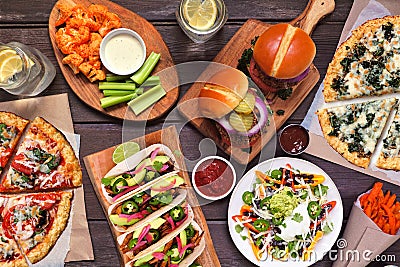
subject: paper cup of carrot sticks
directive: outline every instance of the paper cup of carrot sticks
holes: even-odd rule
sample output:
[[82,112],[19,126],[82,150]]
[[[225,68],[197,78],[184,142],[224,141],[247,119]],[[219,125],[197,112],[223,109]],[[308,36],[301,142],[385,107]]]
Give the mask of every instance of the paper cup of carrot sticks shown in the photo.
[[382,189],[383,184],[377,181],[371,190],[359,196],[353,205],[347,225],[342,238],[337,241],[338,252],[333,267],[339,267],[344,266],[348,267],[361,266],[365,266],[371,262],[376,256],[380,254],[400,238],[399,232],[400,224],[400,203],[396,199],[396,195],[388,191],[385,194]]

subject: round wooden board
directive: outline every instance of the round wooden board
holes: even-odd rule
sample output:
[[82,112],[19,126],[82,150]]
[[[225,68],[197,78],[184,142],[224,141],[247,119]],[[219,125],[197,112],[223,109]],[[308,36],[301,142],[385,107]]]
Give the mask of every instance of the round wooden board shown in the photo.
[[[89,106],[105,114],[116,118],[125,119],[136,121],[153,120],[159,118],[169,110],[174,105],[177,100],[179,95],[179,91],[178,87],[169,88],[162,82],[163,86],[167,93],[161,100],[138,116],[135,116],[133,112],[127,112],[128,106],[124,103],[105,109],[100,106],[100,100],[103,96],[98,87],[97,82],[92,83],[82,74],[75,75],[70,67],[62,63],[62,60],[65,55],[58,48],[56,44],[55,37],[56,30],[55,23],[59,14],[58,8],[54,5],[49,18],[49,32],[50,38],[55,55],[62,72],[66,80],[76,95]],[[156,73],[167,68],[174,66],[174,62],[167,46],[163,40],[160,34],[150,22],[135,13],[112,2],[107,0],[59,0],[67,5],[73,6],[79,4],[87,7],[91,4],[100,4],[108,7],[109,11],[117,14],[120,18],[122,23],[122,27],[131,29],[139,33],[145,42],[147,49],[147,56],[153,51],[161,54],[161,58],[153,73]],[[173,69],[171,73],[176,74],[175,80],[179,79],[176,73]]]

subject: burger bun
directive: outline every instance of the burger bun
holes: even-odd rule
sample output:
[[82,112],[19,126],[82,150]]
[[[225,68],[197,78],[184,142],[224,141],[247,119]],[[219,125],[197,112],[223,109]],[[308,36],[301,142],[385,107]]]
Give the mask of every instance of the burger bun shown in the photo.
[[198,102],[200,112],[207,118],[220,118],[231,112],[240,102],[245,96],[248,90],[248,80],[246,75],[237,69],[231,68],[226,68],[216,73],[208,80],[200,91]]
[[291,79],[296,77],[303,73],[311,65],[316,53],[316,48],[314,43],[308,34],[301,29],[288,24],[282,24],[284,23],[271,26],[258,38],[254,47],[253,56],[256,63],[265,74],[276,79]]

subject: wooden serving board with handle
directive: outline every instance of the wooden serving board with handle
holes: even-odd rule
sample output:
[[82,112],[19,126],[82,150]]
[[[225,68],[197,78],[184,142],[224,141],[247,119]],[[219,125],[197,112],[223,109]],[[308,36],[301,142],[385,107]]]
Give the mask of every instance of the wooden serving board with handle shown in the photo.
[[[210,138],[224,151],[241,164],[246,164],[259,154],[262,149],[297,108],[319,80],[320,75],[316,67],[312,63],[308,76],[293,88],[293,92],[290,98],[285,100],[280,99],[275,93],[271,93],[265,97],[271,101],[270,107],[274,111],[273,116],[274,122],[267,129],[267,133],[262,135],[252,147],[250,152],[234,147],[222,145],[219,134],[213,121],[201,117],[196,100],[204,83],[200,82],[196,82],[181,99],[178,105],[178,108],[182,115],[189,119],[194,126],[204,135]],[[236,33],[212,61],[236,68],[238,61],[241,57],[243,51],[250,47],[251,40],[263,33],[270,25],[254,19],[249,19]],[[319,20],[334,10],[335,4],[334,0],[310,0],[304,12],[297,18],[290,23],[301,28],[310,34],[317,24]],[[279,116],[275,111],[284,110],[284,115]],[[185,105],[185,101],[190,101],[190,105]],[[200,77],[199,80],[205,80]]]
[[[185,179],[185,182],[188,188],[187,193],[187,201],[192,206],[194,214],[194,219],[204,231],[204,237],[206,242],[206,246],[203,252],[196,261],[202,266],[210,266],[219,267],[221,266],[213,244],[206,220],[203,213],[196,196],[195,192],[191,186],[191,182],[187,172],[179,140],[178,133],[174,125],[169,127],[132,140],[133,141],[138,143],[142,149],[156,143],[161,143],[169,147],[174,154],[178,165],[180,169],[179,175]],[[84,157],[84,162],[92,184],[108,221],[117,247],[118,249],[118,245],[116,239],[121,233],[117,232],[108,218],[107,211],[110,205],[102,194],[101,184],[101,180],[108,171],[115,166],[112,160],[112,156],[115,146]],[[122,253],[119,249],[120,255],[121,266],[124,266]]]
[[[158,118],[165,114],[176,102],[179,96],[179,89],[174,85],[178,79],[177,74],[173,69],[168,72],[168,79],[161,79],[162,85],[167,92],[165,96],[153,106],[137,116],[132,111],[128,110],[128,105],[124,103],[105,109],[100,106],[100,100],[104,95],[99,91],[97,82],[92,83],[81,73],[75,75],[70,67],[62,63],[62,59],[66,56],[61,52],[56,43],[55,36],[57,29],[55,23],[59,15],[59,11],[55,4],[52,10],[49,19],[49,32],[50,38],[55,55],[62,72],[67,82],[76,95],[84,102],[91,107],[107,115],[117,118],[138,121],[153,120]],[[59,2],[66,4],[68,6],[74,6],[78,4],[88,7],[92,4],[100,4],[105,6],[112,12],[118,15],[122,23],[122,27],[131,29],[137,32],[143,39],[146,45],[147,56],[153,51],[161,54],[161,58],[153,72],[153,75],[167,68],[174,66],[173,60],[169,50],[162,37],[153,25],[141,16],[108,0],[60,0]]]

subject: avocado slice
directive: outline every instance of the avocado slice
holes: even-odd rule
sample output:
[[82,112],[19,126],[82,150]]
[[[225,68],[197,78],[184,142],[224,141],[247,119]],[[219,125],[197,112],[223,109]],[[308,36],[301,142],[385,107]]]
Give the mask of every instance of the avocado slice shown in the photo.
[[[153,258],[152,254],[149,254],[141,258],[136,261],[135,260],[134,266],[141,266],[141,265],[146,263],[153,259]],[[152,252],[162,252],[164,250],[164,246],[162,246],[157,249]]]
[[179,235],[180,235],[180,239],[182,244],[182,248],[183,247],[187,245],[187,235],[185,230],[183,231],[181,231]]
[[[151,229],[157,229],[163,225],[166,221],[166,220],[160,217],[159,217],[150,222],[150,224]],[[134,231],[133,236],[132,234],[132,239],[137,238],[138,238],[144,227],[142,227]]]
[[163,164],[167,163],[170,159],[168,156],[156,156],[152,162],[153,165],[155,161],[156,162],[161,162]]
[[[183,184],[185,184],[185,182],[183,178],[177,175],[173,175],[173,176],[166,178],[158,182],[154,185],[152,186],[152,190],[153,188],[158,189],[163,188],[169,186],[176,178],[176,182],[174,188],[178,187]],[[160,193],[159,191],[151,190],[151,194],[150,192],[151,197],[153,197]]]
[[128,222],[127,218],[118,217],[120,216],[117,214],[112,214],[108,216],[110,220],[113,224],[121,226],[125,226],[132,225],[139,221],[139,219],[132,219],[132,220]]
[[[187,238],[186,231],[184,230],[180,232],[179,237],[181,241],[182,247],[186,246],[187,244]],[[176,261],[171,261],[171,263],[176,264],[178,264],[184,257],[186,253],[186,251],[182,256],[182,257],[179,261],[175,262]],[[179,256],[179,252],[178,249],[176,249],[178,252],[177,256]],[[174,253],[175,255],[175,251],[173,251]]]
[[153,162],[161,162],[163,164],[167,163],[170,159],[168,156],[156,156],[153,161],[152,159],[151,161],[150,157],[146,158],[139,163],[136,167],[135,170],[141,168],[141,167],[143,164],[145,168],[147,166],[151,166],[155,163]]
[[131,178],[126,179],[128,184],[128,186],[133,186],[137,184],[140,184],[144,179],[146,175],[147,170],[145,169],[142,170]]

